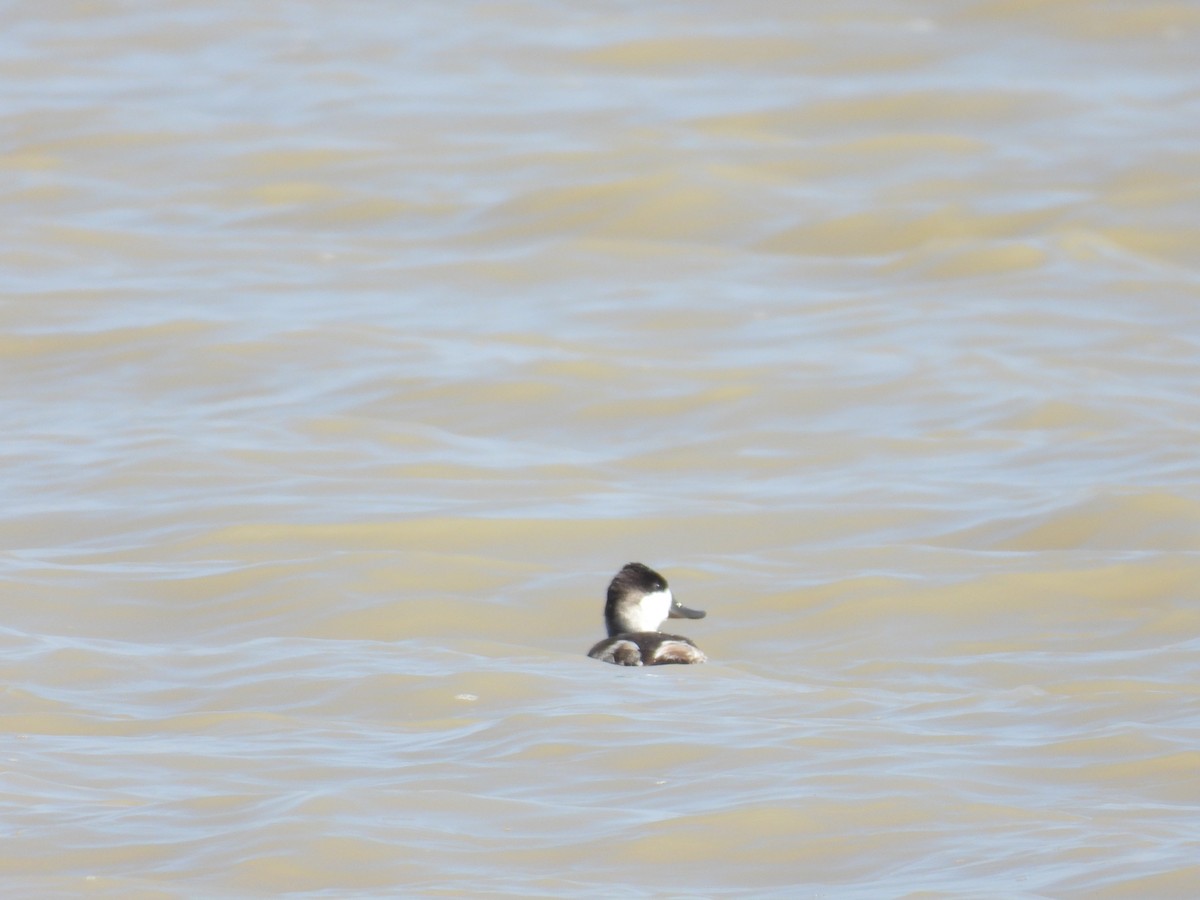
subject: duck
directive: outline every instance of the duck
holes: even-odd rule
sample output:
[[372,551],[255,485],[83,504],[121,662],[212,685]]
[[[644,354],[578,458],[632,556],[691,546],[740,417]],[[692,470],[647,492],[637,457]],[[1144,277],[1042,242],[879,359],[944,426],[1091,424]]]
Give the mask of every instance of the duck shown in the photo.
[[701,619],[707,615],[705,611],[684,607],[673,595],[666,579],[656,571],[641,563],[633,562],[625,565],[613,578],[608,587],[604,615],[608,637],[594,645],[588,653],[591,658],[616,665],[633,666],[705,663],[708,657],[688,638],[659,632],[659,627],[669,618]]

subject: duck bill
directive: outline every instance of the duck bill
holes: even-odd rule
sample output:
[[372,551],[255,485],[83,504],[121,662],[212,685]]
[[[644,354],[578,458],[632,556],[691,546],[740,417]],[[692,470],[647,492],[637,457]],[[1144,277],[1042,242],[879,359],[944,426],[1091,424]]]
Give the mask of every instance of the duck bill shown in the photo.
[[693,609],[686,607],[677,601],[673,601],[669,611],[669,618],[677,618],[698,619],[706,617],[706,611]]

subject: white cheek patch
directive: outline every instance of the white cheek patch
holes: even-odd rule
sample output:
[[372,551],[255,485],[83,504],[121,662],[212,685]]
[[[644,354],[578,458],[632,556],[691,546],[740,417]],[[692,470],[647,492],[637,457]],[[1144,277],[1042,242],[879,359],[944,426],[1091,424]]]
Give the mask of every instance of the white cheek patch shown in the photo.
[[638,631],[657,631],[659,627],[668,617],[674,599],[669,588],[664,590],[654,591],[643,595],[636,609],[630,617],[631,630]]

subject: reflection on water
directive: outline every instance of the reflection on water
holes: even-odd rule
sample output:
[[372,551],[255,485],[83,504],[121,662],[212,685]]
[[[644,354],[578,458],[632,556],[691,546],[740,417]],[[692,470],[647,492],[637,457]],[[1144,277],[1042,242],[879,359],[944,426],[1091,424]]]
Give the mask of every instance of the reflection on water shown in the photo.
[[[1196,74],[1191,53],[1200,15],[1184,5],[924,4],[917,15],[869,1],[817,14],[806,5],[564,8],[533,3],[396,10],[366,3],[344,16],[307,2],[274,7],[180,1],[147,10],[121,3],[11,6],[0,34],[5,219],[0,247],[5,480],[0,516],[6,887],[31,895],[396,894],[892,896],[916,891],[1013,896],[1186,896],[1196,893],[1200,501],[1197,461]],[[712,663],[633,672],[591,662],[607,577],[630,559],[660,567],[682,599],[710,613],[687,627]]]

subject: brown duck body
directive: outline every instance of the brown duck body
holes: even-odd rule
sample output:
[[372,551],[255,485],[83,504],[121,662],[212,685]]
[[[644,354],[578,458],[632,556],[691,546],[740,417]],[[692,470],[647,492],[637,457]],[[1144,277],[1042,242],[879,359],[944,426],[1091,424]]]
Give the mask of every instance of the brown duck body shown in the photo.
[[707,656],[688,638],[659,632],[634,632],[616,635],[598,642],[588,653],[589,657],[614,664],[630,666],[642,666],[672,664],[690,664],[706,662]]

